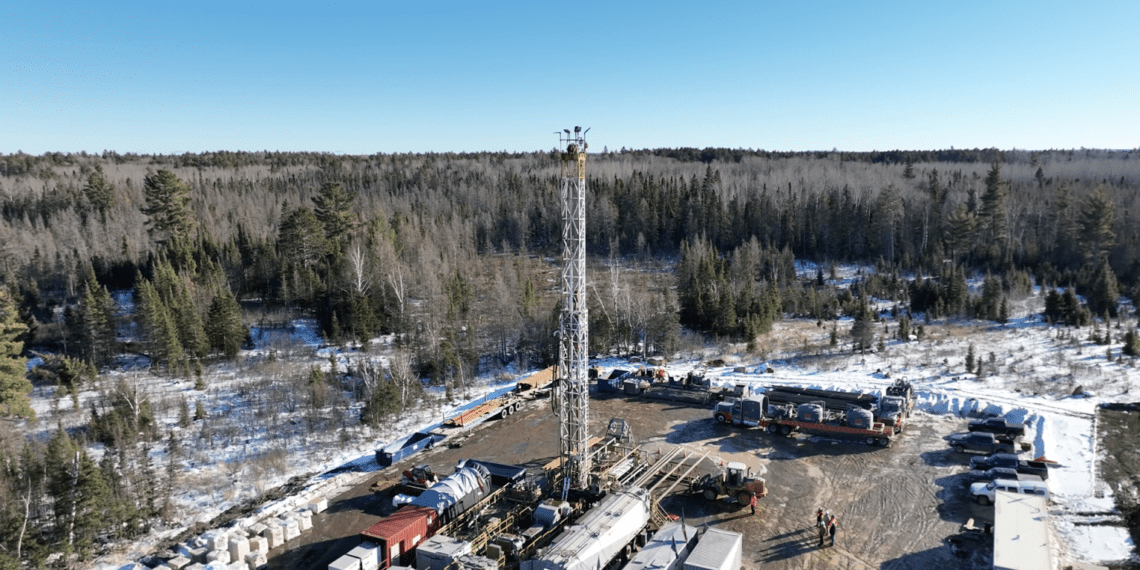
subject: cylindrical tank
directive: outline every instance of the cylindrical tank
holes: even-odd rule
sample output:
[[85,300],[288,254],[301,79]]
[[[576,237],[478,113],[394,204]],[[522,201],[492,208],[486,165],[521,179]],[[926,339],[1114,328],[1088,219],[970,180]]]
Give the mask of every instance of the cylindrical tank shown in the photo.
[[874,417],[871,411],[852,406],[847,409],[847,426],[865,429],[870,429],[873,423]]
[[803,422],[815,422],[817,423],[822,421],[823,408],[821,405],[812,403],[807,403],[805,404],[800,404],[797,408],[797,420]]

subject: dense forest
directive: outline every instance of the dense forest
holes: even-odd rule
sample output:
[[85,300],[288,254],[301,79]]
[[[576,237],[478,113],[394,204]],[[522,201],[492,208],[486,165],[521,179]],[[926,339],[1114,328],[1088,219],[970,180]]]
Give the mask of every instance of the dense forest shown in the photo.
[[[205,381],[202,368],[237,358],[254,324],[283,322],[297,315],[315,316],[327,344],[353,345],[387,333],[407,358],[389,372],[361,369],[344,372],[365,379],[363,421],[376,423],[399,411],[415,381],[454,389],[487,371],[513,363],[523,368],[555,361],[562,223],[558,195],[561,156],[553,152],[345,156],[319,153],[229,152],[151,156],[105,152],[101,154],[0,155],[0,336],[7,364],[35,353],[45,360],[31,378],[71,393],[128,354],[143,356],[154,374]],[[961,316],[1004,322],[1010,301],[1041,285],[1050,287],[1045,316],[1056,323],[1079,326],[1118,315],[1119,298],[1140,295],[1140,151],[1060,150],[1038,152],[986,150],[782,153],[726,149],[623,150],[589,155],[587,221],[591,272],[590,343],[593,353],[674,353],[686,335],[754,344],[780,317],[799,316],[822,321],[854,316],[853,345],[872,347],[868,298],[893,300],[900,308],[898,334],[906,336],[911,320]],[[46,442],[7,442],[4,457],[1,569],[11,560],[62,549],[83,555],[98,541],[143,533],[150,519],[170,510],[151,473],[123,474],[133,455],[164,444],[148,401],[124,384],[111,391],[80,434],[59,430]],[[7,416],[30,417],[23,369],[0,363],[0,411]],[[827,267],[852,262],[877,268],[850,287],[838,288]],[[100,441],[111,450],[98,465],[81,452],[83,441]],[[821,269],[808,279],[796,274],[796,259],[814,260]],[[134,300],[132,314],[119,313],[112,296],[126,293]],[[313,400],[322,375],[308,370],[304,384]],[[981,290],[971,294],[965,282],[970,275],[985,276]],[[32,533],[29,520],[46,520]]]

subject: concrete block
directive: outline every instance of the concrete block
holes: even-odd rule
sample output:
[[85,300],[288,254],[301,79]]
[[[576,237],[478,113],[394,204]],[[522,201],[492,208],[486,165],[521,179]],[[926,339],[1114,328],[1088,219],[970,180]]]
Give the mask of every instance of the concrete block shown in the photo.
[[256,536],[249,539],[250,546],[250,551],[252,552],[256,551],[264,553],[269,550],[268,543],[267,539],[262,536]]
[[278,524],[270,524],[263,530],[262,535],[268,542],[268,548],[271,549],[278,547],[284,543],[284,532],[282,527]]
[[288,541],[298,537],[300,533],[300,527],[298,523],[295,519],[282,519],[280,524],[283,530],[284,539]]
[[325,511],[328,507],[328,500],[322,497],[317,497],[312,500],[309,504],[308,508],[311,512],[316,513],[320,513]]
[[231,561],[237,561],[244,560],[245,555],[250,552],[250,547],[248,539],[238,536],[232,536],[229,541],[228,545],[228,549]]
[[215,550],[209,552],[207,555],[207,562],[222,564],[228,564],[232,560],[228,550]]
[[245,560],[248,568],[248,570],[257,570],[263,567],[267,564],[267,559],[263,551],[252,551],[245,556]]
[[296,512],[296,518],[300,526],[300,531],[310,530],[312,527],[312,512],[307,509],[302,509]]
[[183,570],[205,570],[205,565],[195,562],[190,564],[183,568]]
[[173,570],[182,570],[191,563],[190,559],[184,556],[180,555],[168,561],[167,560],[167,565]]
[[209,551],[206,547],[197,547],[189,550],[189,558],[192,560],[190,561],[204,564],[207,560],[206,561],[206,556]]

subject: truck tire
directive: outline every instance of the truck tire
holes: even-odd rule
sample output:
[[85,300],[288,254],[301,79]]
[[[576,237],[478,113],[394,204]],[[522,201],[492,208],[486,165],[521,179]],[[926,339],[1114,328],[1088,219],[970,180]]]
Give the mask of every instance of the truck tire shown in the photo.
[[738,493],[736,498],[739,504],[745,506],[750,505],[752,496],[751,492],[744,490],[738,491]]
[[722,412],[717,412],[714,417],[718,424],[719,423],[724,424],[728,422],[728,419],[726,414]]
[[701,492],[704,498],[709,501],[715,501],[717,498],[717,493],[711,489],[706,488]]
[[772,423],[767,426],[767,428],[768,432],[774,435],[778,433],[779,431],[779,425],[775,424],[776,423]]
[[787,425],[781,425],[780,428],[780,433],[785,436],[787,436],[791,435],[792,431],[792,427]]
[[865,439],[865,444],[869,446],[874,446],[876,441],[874,437],[868,435]]
[[959,453],[963,453],[965,452],[965,448],[962,444],[958,444],[954,446],[954,450]]
[[977,500],[978,504],[985,506],[987,506],[991,504],[990,498],[984,495],[978,495]]
[[878,445],[885,448],[889,446],[890,440],[889,438],[882,437],[877,440]]

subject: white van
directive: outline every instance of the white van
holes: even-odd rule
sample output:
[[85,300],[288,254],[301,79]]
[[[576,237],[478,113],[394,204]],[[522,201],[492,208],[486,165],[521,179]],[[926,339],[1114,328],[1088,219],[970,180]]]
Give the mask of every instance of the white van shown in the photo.
[[1042,481],[997,479],[992,481],[975,483],[970,486],[970,491],[978,503],[984,505],[989,505],[994,503],[997,490],[1020,494],[1029,494],[1043,496],[1048,500],[1049,496],[1048,486]]

